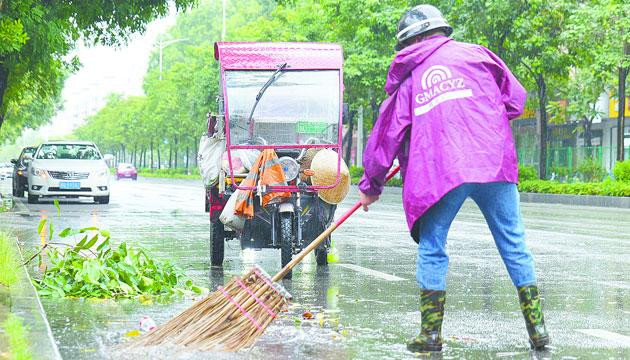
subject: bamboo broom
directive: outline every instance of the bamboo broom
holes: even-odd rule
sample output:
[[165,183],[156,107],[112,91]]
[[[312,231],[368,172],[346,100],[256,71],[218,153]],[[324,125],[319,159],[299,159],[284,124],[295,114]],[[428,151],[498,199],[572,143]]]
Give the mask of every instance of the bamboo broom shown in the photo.
[[[256,265],[241,277],[234,277],[225,285],[173,318],[157,329],[145,335],[128,346],[134,347],[167,344],[179,345],[194,351],[236,351],[254,344],[266,328],[289,303],[291,296],[282,285],[278,282],[343,223],[363,204],[359,201],[339,219],[332,224],[274,276],[270,277],[266,272]],[[400,170],[397,166],[386,177],[387,182]]]

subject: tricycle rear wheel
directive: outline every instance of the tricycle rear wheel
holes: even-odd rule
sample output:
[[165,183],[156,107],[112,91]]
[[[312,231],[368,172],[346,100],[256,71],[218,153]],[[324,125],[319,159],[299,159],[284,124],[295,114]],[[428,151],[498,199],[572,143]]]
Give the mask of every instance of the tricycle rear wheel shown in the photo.
[[[281,259],[281,264],[283,268],[292,260],[292,250],[293,234],[292,213],[280,213],[280,233]],[[292,271],[290,271],[286,274],[285,278],[289,279],[292,278]]]
[[224,253],[225,231],[224,225],[221,221],[217,221],[211,224],[210,245],[210,252],[211,266],[222,266],[224,258]]

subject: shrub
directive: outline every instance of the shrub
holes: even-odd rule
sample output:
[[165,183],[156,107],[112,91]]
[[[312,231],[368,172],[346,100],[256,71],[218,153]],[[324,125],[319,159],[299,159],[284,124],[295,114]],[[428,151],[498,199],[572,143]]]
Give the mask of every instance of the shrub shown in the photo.
[[538,175],[537,171],[534,167],[530,166],[524,166],[520,164],[518,166],[518,176],[519,182],[538,179]]
[[350,176],[353,178],[359,177],[357,178],[359,178],[363,176],[364,170],[362,167],[355,166],[351,166],[349,169]]
[[586,160],[579,165],[577,169],[577,173],[580,174],[583,181],[588,182],[597,182],[602,180],[606,174],[606,171],[599,162],[591,158],[587,158]]
[[616,164],[613,170],[614,178],[618,181],[626,182],[630,182],[630,159],[622,162],[616,162]]
[[566,178],[570,176],[571,175],[571,171],[568,167],[558,166],[553,166],[549,168],[549,173],[555,173],[556,176],[560,178]]
[[361,179],[362,175],[363,177],[364,170],[362,167],[352,166],[349,169],[349,171],[352,185],[353,184],[358,184]]
[[[362,167],[352,166],[348,169],[350,174],[352,184],[358,184],[363,176],[364,170]],[[386,186],[397,187],[402,187],[403,183],[401,178],[397,178],[395,177],[386,183]]]

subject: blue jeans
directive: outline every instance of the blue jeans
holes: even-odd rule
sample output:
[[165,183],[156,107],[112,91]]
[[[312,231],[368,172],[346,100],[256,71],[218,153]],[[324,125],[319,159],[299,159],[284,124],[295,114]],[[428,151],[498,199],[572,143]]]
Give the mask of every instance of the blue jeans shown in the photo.
[[516,184],[504,182],[482,183],[467,183],[459,186],[449,192],[437,203],[430,208],[418,221],[417,226],[414,226],[415,238],[419,239],[416,277],[421,288],[433,290],[445,290],[449,258],[446,251],[446,241],[448,232],[452,222],[465,200],[469,197],[475,201],[483,214],[493,236],[496,245],[514,285],[518,287],[537,283],[532,256],[524,243],[524,229],[519,207],[519,196]]

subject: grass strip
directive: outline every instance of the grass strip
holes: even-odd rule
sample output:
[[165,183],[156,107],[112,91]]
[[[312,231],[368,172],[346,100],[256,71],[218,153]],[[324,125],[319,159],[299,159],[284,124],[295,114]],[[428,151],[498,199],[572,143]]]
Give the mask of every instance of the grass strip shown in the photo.
[[12,239],[4,232],[0,231],[0,284],[9,287],[18,281],[17,271],[19,264],[17,255],[12,245]]
[[6,336],[8,340],[9,349],[9,358],[17,360],[28,360],[32,359],[28,344],[27,335],[28,330],[24,325],[21,318],[15,314],[9,313],[7,319],[2,324]]

